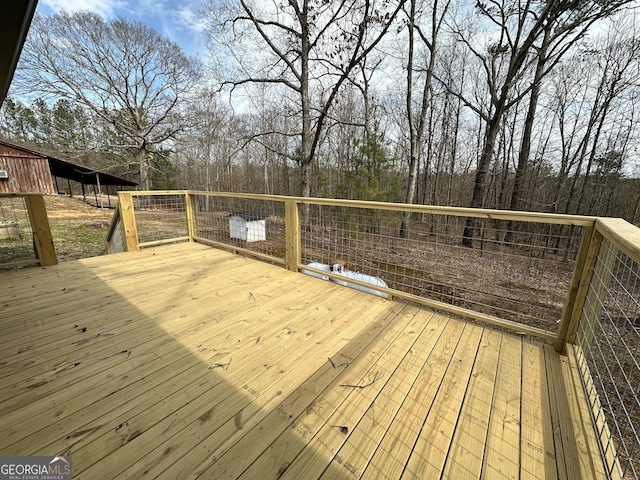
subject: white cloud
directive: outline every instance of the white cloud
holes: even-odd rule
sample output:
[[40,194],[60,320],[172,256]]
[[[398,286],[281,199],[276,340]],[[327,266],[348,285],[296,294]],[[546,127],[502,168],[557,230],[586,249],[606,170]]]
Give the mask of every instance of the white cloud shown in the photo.
[[188,6],[183,7],[178,9],[175,14],[177,22],[186,29],[191,30],[197,32],[203,32],[205,29],[205,25],[199,13],[193,11],[193,9]]
[[63,10],[70,12],[85,10],[91,11],[100,15],[106,19],[110,19],[121,16],[129,20],[142,22],[168,38],[176,42],[189,54],[198,56],[203,49],[205,26],[201,21],[201,16],[199,12],[205,0],[40,0],[38,6],[40,13],[47,15],[57,13]]
[[123,5],[123,2],[110,0],[41,0],[41,4],[56,13],[62,10],[69,12],[81,10],[86,10],[94,12],[106,17],[112,17],[116,9]]

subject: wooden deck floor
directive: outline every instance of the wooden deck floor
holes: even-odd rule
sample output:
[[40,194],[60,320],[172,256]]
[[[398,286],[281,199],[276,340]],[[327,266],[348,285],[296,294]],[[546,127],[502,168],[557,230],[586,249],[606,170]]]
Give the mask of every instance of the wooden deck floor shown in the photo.
[[585,408],[578,390],[572,388],[571,360],[538,343],[455,319],[413,305],[385,300],[259,262],[195,244],[180,244],[153,249],[0,274],[0,455],[72,455],[74,479],[151,478],[255,479],[540,478],[587,478],[601,475],[602,467],[585,423],[579,420]]

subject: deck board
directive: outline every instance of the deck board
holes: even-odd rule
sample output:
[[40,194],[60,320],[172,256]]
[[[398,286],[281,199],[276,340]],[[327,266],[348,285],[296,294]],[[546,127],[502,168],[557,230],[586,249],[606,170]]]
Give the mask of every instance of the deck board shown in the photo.
[[479,478],[482,471],[483,459],[496,378],[502,334],[496,331],[487,330],[483,335],[478,352],[471,379],[469,383],[465,401],[451,446],[448,461],[444,471],[444,477],[449,478]]
[[490,415],[487,442],[485,447],[484,462],[482,473],[482,478],[517,478],[519,474],[520,452],[521,386],[522,373],[521,355],[522,341],[514,336],[505,335],[501,344]]
[[[408,393],[417,380],[426,359],[433,350],[436,341],[446,324],[446,318],[435,314],[426,323],[423,315],[416,318],[422,325],[418,324],[411,329],[419,332],[419,336],[407,351],[403,359],[379,393],[371,401],[364,415],[345,443],[335,455],[331,463],[320,479],[339,478],[344,469],[356,474],[364,472],[386,432],[405,401]],[[373,393],[368,389],[366,393]]]
[[588,408],[575,387],[575,369],[547,345],[437,313],[423,307],[380,298],[201,245],[184,243],[0,274],[0,421],[4,435],[0,437],[1,455],[72,455],[75,478],[329,479],[482,478],[601,478],[604,472],[584,418]]
[[522,406],[521,413],[522,433],[520,445],[521,455],[520,476],[522,480],[530,479],[534,480],[542,478],[552,480],[558,478],[553,441],[553,437],[549,434],[552,430],[550,405],[548,395],[541,395],[540,392],[548,392],[548,383],[545,365],[544,349],[538,344],[528,341],[523,344],[522,381]]

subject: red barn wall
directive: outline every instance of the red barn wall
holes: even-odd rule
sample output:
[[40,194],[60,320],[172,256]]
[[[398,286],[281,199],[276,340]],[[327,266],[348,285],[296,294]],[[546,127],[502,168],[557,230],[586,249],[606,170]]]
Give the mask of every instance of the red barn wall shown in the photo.
[[8,174],[8,179],[0,179],[0,193],[34,193],[55,194],[52,177],[50,171],[48,159],[37,155],[33,153],[9,146],[0,144],[0,170],[5,170]]

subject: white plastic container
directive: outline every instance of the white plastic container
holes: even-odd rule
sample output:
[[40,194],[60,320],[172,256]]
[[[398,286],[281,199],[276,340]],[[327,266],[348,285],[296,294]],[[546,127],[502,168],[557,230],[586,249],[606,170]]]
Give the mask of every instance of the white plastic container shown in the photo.
[[387,299],[388,295],[387,294],[374,289],[369,288],[349,282],[348,279],[356,280],[380,287],[388,288],[387,284],[380,278],[345,269],[340,272],[332,271],[331,266],[326,264],[314,263],[308,263],[306,266],[327,272],[335,273],[345,277],[345,281],[332,279],[327,276],[305,270],[301,270],[302,273],[318,278],[331,281],[338,284],[352,288]]
[[235,239],[239,239],[248,242],[266,241],[266,213],[257,211],[243,211],[229,215],[229,220],[230,238]]

